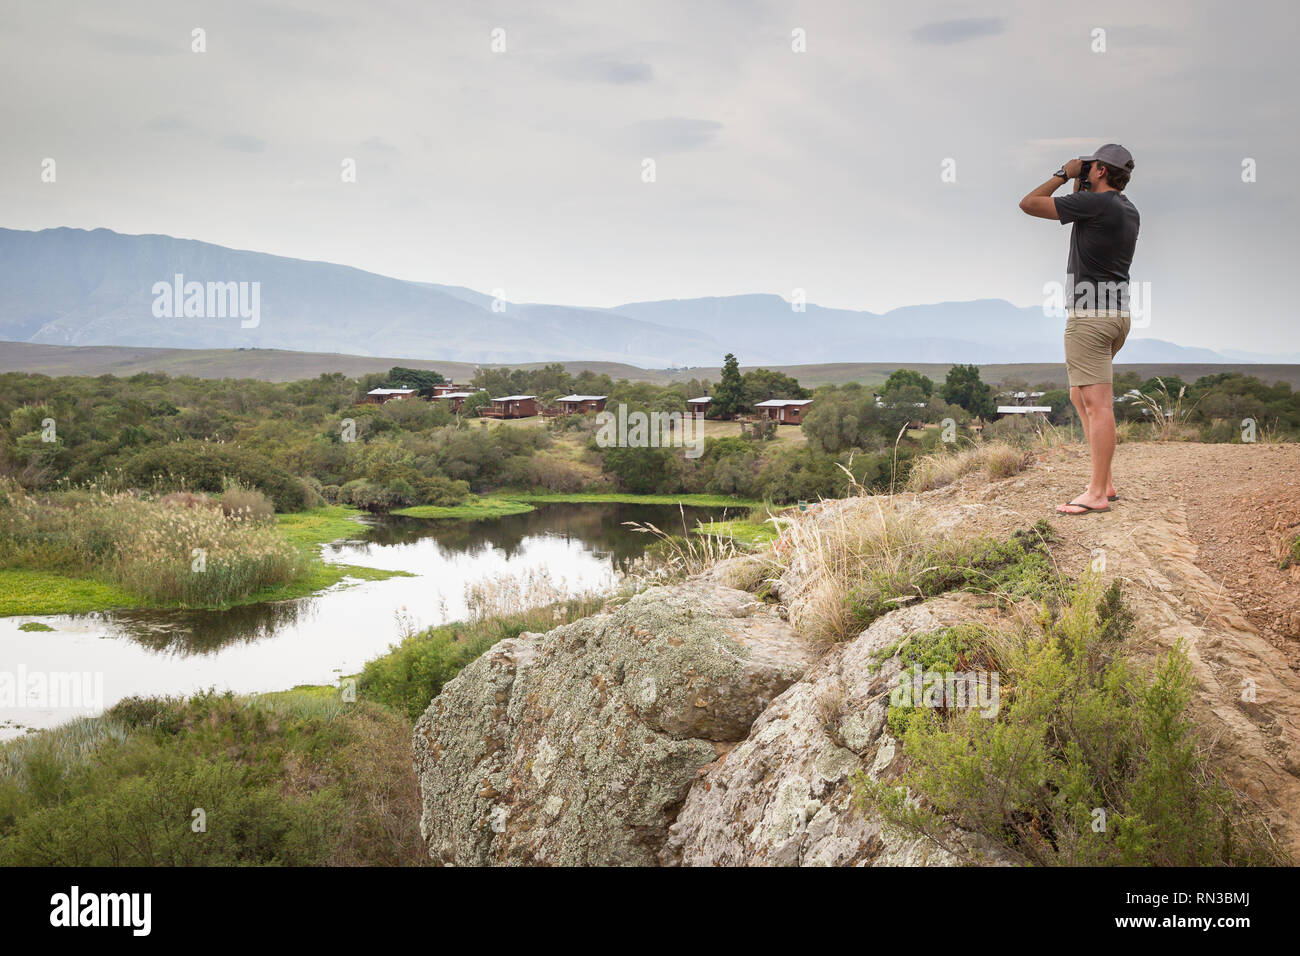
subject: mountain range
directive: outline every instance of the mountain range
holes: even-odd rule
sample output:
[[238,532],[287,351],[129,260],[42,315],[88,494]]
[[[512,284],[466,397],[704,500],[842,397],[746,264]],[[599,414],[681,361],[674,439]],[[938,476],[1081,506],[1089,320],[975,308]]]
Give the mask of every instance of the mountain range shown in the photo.
[[[123,235],[107,229],[54,228],[38,231],[0,229],[0,340],[57,345],[105,345],[200,349],[261,348],[501,364],[569,360],[614,361],[650,368],[717,365],[725,352],[740,354],[746,365],[839,362],[944,362],[995,363],[1060,361],[1062,320],[1045,318],[1040,309],[993,299],[910,306],[879,314],[807,304],[801,313],[779,295],[755,294],[628,303],[610,308],[500,302],[469,288],[392,278],[341,265],[283,257],[161,235]],[[1123,353],[1125,362],[1215,362],[1288,361],[1288,357],[1216,352],[1149,338],[1131,338]],[[256,321],[213,308],[208,283],[256,283]],[[185,317],[182,299],[191,298],[188,283],[200,284],[192,315]]]

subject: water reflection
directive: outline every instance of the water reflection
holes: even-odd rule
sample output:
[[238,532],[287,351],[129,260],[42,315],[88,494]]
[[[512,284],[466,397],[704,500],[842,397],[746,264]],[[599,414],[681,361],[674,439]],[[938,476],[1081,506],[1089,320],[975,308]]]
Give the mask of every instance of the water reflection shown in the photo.
[[[545,535],[582,543],[588,550],[609,555],[612,570],[624,573],[633,561],[643,554],[652,539],[627,527],[625,522],[648,523],[671,533],[680,533],[695,527],[698,521],[708,521],[723,516],[723,509],[694,507],[679,509],[675,507],[617,504],[578,504],[558,503],[543,506],[532,512],[482,521],[431,520],[390,516],[370,520],[362,540],[379,545],[407,544],[432,536],[448,554],[481,552],[485,547],[499,549],[509,559],[520,554],[527,539]],[[348,546],[337,542],[326,553],[342,554]]]
[[[335,683],[340,675],[354,673],[402,636],[395,617],[401,611],[417,629],[468,616],[467,592],[484,582],[541,576],[573,593],[612,590],[619,576],[654,540],[625,526],[628,521],[651,523],[665,530],[681,531],[683,518],[677,507],[556,504],[525,514],[478,522],[417,520],[391,517],[371,519],[353,541],[337,543],[322,550],[327,561],[404,571],[411,575],[332,589],[310,598],[212,611],[121,611],[98,614],[0,618],[0,672],[25,667],[28,673],[90,672],[104,675],[105,707],[128,695],[188,695],[210,687],[245,694],[283,689],[299,684]],[[85,711],[0,706],[0,739],[21,732],[21,728],[52,726]],[[686,527],[724,515],[722,509],[686,509]],[[49,625],[53,631],[23,633],[18,626],[33,619]]]
[[305,616],[310,616],[318,597],[311,597],[295,600],[239,606],[223,610],[183,610],[175,611],[137,610],[117,611],[105,616],[106,620],[118,632],[155,651],[168,651],[181,654],[200,654],[211,653],[227,645],[239,642],[253,642],[272,635],[283,628],[297,624]]

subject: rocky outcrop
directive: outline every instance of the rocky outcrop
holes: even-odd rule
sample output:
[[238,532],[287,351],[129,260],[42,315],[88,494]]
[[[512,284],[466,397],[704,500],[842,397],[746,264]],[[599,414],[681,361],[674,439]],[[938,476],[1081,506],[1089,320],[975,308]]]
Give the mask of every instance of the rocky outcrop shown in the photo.
[[815,656],[774,612],[747,593],[709,582],[645,590],[619,609],[538,634],[502,641],[449,682],[418,722],[413,736],[423,801],[421,828],[434,861],[451,864],[653,864],[696,773],[745,736],[756,717],[809,666]]
[[[855,776],[889,781],[901,770],[900,748],[887,729],[888,693],[901,665],[886,652],[906,637],[995,613],[974,595],[952,594],[889,612],[851,641],[814,649],[788,625],[783,609],[818,586],[816,564],[786,553],[779,568],[754,556],[722,563],[684,584],[647,590],[613,611],[549,631],[501,642],[443,689],[415,729],[416,766],[423,794],[422,830],[435,862],[462,864],[882,865],[1018,864],[1009,850],[953,829],[937,844],[888,832],[872,814],[854,806]],[[1091,568],[1124,583],[1140,636],[1129,649],[1138,659],[1184,645],[1198,681],[1192,710],[1206,732],[1210,755],[1229,781],[1265,809],[1281,846],[1300,856],[1300,680],[1198,566],[1183,516],[1177,508],[1118,510],[1099,519],[1055,521],[1062,539],[1053,554],[1069,574]],[[922,509],[938,534],[967,529],[1000,537],[1033,524],[1061,491],[1037,489],[1019,478],[993,485],[899,497],[891,507]],[[814,506],[802,520],[833,528],[879,502],[851,499]],[[767,604],[742,588],[777,597],[781,605]],[[1019,505],[1033,491],[1048,504]]]
[[854,776],[862,771],[878,779],[894,770],[896,745],[884,728],[890,687],[900,666],[880,653],[912,632],[927,631],[979,615],[970,601],[947,597],[882,617],[854,642],[817,651],[800,640],[772,606],[719,582],[747,574],[746,562],[733,562],[685,584],[647,590],[613,612],[498,644],[446,686],[416,725],[414,740],[423,801],[421,827],[434,861],[447,864],[669,865],[810,864],[950,864],[984,856],[989,862],[1010,862],[1005,854],[954,831],[950,843],[966,860],[926,842],[887,834],[876,819],[852,808]]
[[969,600],[947,597],[892,613],[876,621],[854,641],[833,648],[800,680],[774,701],[753,725],[747,739],[706,770],[692,787],[660,857],[669,865],[951,865],[980,860],[989,864],[1018,862],[1008,852],[972,835],[952,830],[941,848],[926,839],[901,837],[883,829],[877,816],[854,808],[854,777],[861,772],[878,781],[895,773],[899,747],[885,728],[890,688],[896,683],[900,665],[888,652],[907,636],[978,618],[984,613]]

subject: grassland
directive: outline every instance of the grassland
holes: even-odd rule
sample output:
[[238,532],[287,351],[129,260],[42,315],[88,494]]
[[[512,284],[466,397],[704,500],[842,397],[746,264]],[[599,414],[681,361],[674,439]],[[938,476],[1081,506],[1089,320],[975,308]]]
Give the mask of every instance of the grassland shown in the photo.
[[771,522],[760,523],[748,520],[736,519],[701,523],[695,530],[699,534],[727,538],[740,545],[751,548],[757,548],[769,545],[778,539],[780,532]]

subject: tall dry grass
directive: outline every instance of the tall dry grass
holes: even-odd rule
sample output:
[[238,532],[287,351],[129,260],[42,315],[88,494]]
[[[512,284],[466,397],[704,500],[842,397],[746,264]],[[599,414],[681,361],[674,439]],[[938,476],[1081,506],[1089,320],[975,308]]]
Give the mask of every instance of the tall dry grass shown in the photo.
[[1195,403],[1185,409],[1184,402],[1187,389],[1185,385],[1180,386],[1176,393],[1172,393],[1160,377],[1156,377],[1157,387],[1153,394],[1139,393],[1136,399],[1140,406],[1150,415],[1153,437],[1158,441],[1182,440],[1188,436],[1189,428],[1188,421],[1195,408]]
[[943,450],[919,459],[913,465],[907,481],[907,490],[921,492],[944,487],[973,472],[981,471],[991,480],[1011,477],[1025,468],[1031,459],[1031,454],[1004,441],[990,441],[952,450]]
[[0,489],[0,567],[48,570],[103,578],[150,602],[216,607],[292,581],[305,572],[306,558],[279,535],[274,525],[254,510],[255,502],[239,501],[230,514],[224,514],[218,503],[190,496],[151,500],[128,493],[69,491],[40,497],[28,495],[12,484]]
[[662,529],[649,522],[624,522],[625,526],[636,533],[652,535],[656,541],[627,573],[627,577],[640,586],[679,580],[704,571],[721,561],[737,556],[741,553],[730,538],[698,531],[703,526],[698,522],[694,531],[687,527],[683,508],[679,505],[682,527],[681,535]]
[[784,583],[782,597],[786,600],[790,623],[800,634],[821,642],[844,640],[855,633],[857,622],[851,595],[868,600],[874,595],[907,595],[910,583],[935,566],[960,561],[969,548],[969,536],[965,531],[941,532],[923,511],[889,496],[849,499],[844,505],[791,524],[783,537],[784,547],[775,555]]
[[[516,574],[493,575],[482,580],[468,583],[464,590],[469,622],[481,622],[493,619],[529,615],[544,608],[558,609],[575,603],[594,607],[599,605],[603,592],[596,588],[579,588],[572,586],[563,578],[555,579],[547,568],[531,568]],[[559,621],[560,611],[554,610],[555,619]]]

